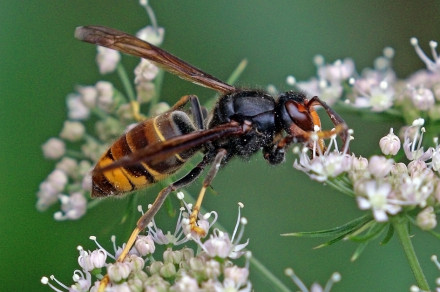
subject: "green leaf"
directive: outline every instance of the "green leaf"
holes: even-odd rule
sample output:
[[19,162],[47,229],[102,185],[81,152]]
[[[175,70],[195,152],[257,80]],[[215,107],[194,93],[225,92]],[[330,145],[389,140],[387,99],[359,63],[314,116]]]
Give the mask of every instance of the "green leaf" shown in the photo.
[[390,241],[394,234],[394,228],[392,224],[389,224],[388,230],[387,233],[384,238],[380,243],[381,245],[385,245]]
[[369,241],[365,242],[363,242],[359,244],[355,251],[350,259],[353,262],[357,260],[363,252],[368,244],[369,244]]
[[364,235],[355,235],[347,237],[352,241],[357,242],[365,242],[370,241],[376,238],[382,233],[385,228],[387,224],[379,223],[377,223],[375,222]]
[[318,237],[322,237],[337,236],[337,238],[342,237],[342,238],[358,229],[372,220],[372,216],[368,214],[355,219],[341,226],[329,229],[317,231],[303,232],[299,232],[280,234],[283,236],[307,237],[313,238]]
[[326,242],[315,247],[313,248],[316,249],[317,249],[325,247],[333,244],[345,238],[347,234],[351,233],[349,232],[342,234],[341,235]]

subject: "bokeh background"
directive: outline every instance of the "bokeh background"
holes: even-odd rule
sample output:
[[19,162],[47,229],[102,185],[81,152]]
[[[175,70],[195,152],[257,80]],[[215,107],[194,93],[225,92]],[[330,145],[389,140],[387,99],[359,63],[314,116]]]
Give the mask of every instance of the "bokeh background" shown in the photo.
[[[53,168],[53,163],[43,158],[40,147],[49,137],[58,135],[66,116],[65,98],[78,84],[93,84],[101,78],[95,65],[95,48],[75,40],[72,33],[77,25],[100,24],[134,33],[149,22],[146,14],[136,1],[100,0],[37,0],[19,1],[0,1],[0,269],[2,276],[0,291],[49,291],[48,287],[40,284],[40,276],[53,274],[66,283],[70,283],[73,270],[77,268],[77,245],[82,244],[87,250],[95,247],[87,238],[93,234],[108,248],[110,234],[116,234],[121,243],[132,227],[129,223],[119,224],[121,215],[126,209],[128,200],[107,200],[86,215],[76,222],[57,222],[52,219],[57,207],[40,214],[35,208],[36,194],[39,184]],[[430,39],[440,40],[440,5],[437,1],[188,1],[154,1],[150,2],[155,11],[160,25],[167,29],[163,48],[224,80],[243,57],[248,59],[249,65],[238,83],[247,86],[265,86],[270,83],[286,90],[285,79],[290,73],[303,80],[314,75],[313,57],[320,53],[331,63],[338,58],[353,57],[358,71],[370,65],[386,45],[396,49],[394,65],[399,76],[403,77],[423,66],[410,45],[409,38],[415,35],[426,50]],[[345,241],[323,249],[313,250],[320,240],[280,237],[281,233],[330,228],[344,223],[360,214],[353,200],[315,182],[292,168],[292,155],[283,166],[270,167],[257,155],[248,162],[234,161],[218,175],[214,183],[216,195],[209,194],[204,205],[208,210],[218,210],[221,223],[231,230],[235,221],[237,201],[245,203],[244,214],[249,220],[245,235],[250,238],[249,248],[271,271],[294,290],[294,286],[283,274],[285,267],[292,267],[309,287],[313,281],[325,282],[335,270],[342,274],[342,281],[333,291],[407,291],[414,280],[398,241],[394,238],[387,246],[380,246],[378,240],[370,245],[358,261],[350,263],[350,257],[357,245]],[[352,150],[367,157],[377,150],[378,139],[386,133],[390,126],[398,127],[399,123],[370,121],[351,113],[341,112],[356,133]],[[439,273],[428,259],[431,255],[440,251],[440,244],[430,236],[414,230],[413,242],[432,286]],[[212,96],[212,92],[166,74],[163,96],[171,103],[183,94],[195,93],[203,100]],[[256,274],[253,278],[256,291],[271,291],[271,286]],[[153,189],[143,196],[144,201],[152,200],[158,189]],[[133,67],[137,60],[125,57],[124,62],[128,68]],[[195,184],[188,191],[196,193],[200,184]],[[105,76],[107,80],[118,82],[116,76]]]

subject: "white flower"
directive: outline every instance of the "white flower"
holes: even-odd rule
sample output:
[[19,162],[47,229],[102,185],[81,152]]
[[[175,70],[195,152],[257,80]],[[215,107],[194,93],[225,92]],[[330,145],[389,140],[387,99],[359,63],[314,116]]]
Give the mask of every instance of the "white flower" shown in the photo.
[[141,59],[140,63],[138,65],[135,69],[134,71],[135,75],[135,84],[143,83],[152,81],[157,75],[159,71],[159,68],[154,64],[150,61],[146,59]]
[[434,171],[440,171],[440,148],[437,147],[437,148],[433,153],[432,155],[431,166]]
[[155,89],[156,91],[155,84],[151,82],[143,82],[136,85],[137,101],[140,103],[146,103],[150,101],[153,97],[155,94]]
[[424,209],[417,215],[416,222],[419,227],[424,230],[431,230],[435,228],[437,224],[436,215],[432,206],[429,206]]
[[96,60],[99,70],[101,74],[105,74],[113,72],[116,68],[119,62],[121,57],[119,52],[115,50],[99,46],[97,48],[98,54],[97,52]]
[[329,64],[322,66],[318,66],[318,76],[322,79],[327,80],[331,82],[338,82],[345,80],[349,78],[353,75],[355,67],[354,62],[351,58],[347,58],[342,61],[337,59],[333,64]]
[[387,157],[379,156],[375,155],[370,158],[369,161],[368,165],[368,169],[371,174],[377,178],[381,178],[384,177],[389,174],[394,164],[394,160],[390,159],[385,158]]
[[355,98],[353,105],[358,108],[371,107],[372,112],[379,112],[384,111],[392,106],[393,104],[395,92],[393,88],[389,86],[388,82],[383,80],[381,81],[374,79],[359,79],[352,82],[356,91],[360,94]]
[[83,137],[85,132],[85,128],[83,124],[79,122],[75,121],[65,121],[64,124],[63,128],[60,134],[60,137],[66,140],[74,142],[79,140]]
[[107,270],[110,280],[114,282],[118,282],[122,280],[123,279],[127,279],[130,274],[132,270],[131,265],[127,262],[116,262],[112,264],[110,264],[107,268]]
[[368,209],[372,209],[376,221],[381,222],[387,221],[388,219],[387,213],[391,215],[395,215],[400,211],[401,207],[397,205],[390,203],[389,198],[391,194],[392,186],[388,183],[382,183],[375,181],[368,181],[364,183],[365,197],[361,196],[357,196],[357,200],[359,208],[363,210]]
[[84,271],[91,271],[98,268],[98,269],[104,267],[106,263],[107,256],[107,252],[103,249],[98,249],[91,252],[89,250],[88,252],[84,250],[81,246],[78,246],[78,250],[80,254],[78,258],[78,263]]
[[429,110],[435,103],[435,100],[433,92],[429,89],[423,87],[419,88],[411,88],[410,86],[409,91],[410,97],[412,102],[417,109],[425,111]]
[[424,161],[429,160],[432,156],[434,151],[434,147],[429,147],[427,151],[425,152],[423,147],[421,146],[425,129],[422,127],[424,123],[424,119],[416,119],[410,127],[405,130],[403,148],[407,158],[410,160],[420,160]]
[[48,177],[47,179],[40,184],[38,193],[37,194],[38,199],[37,204],[37,210],[44,211],[58,200],[59,193],[64,190],[68,180],[66,173],[59,169],[55,169]]
[[184,276],[179,279],[178,279],[172,287],[172,291],[180,292],[193,291],[199,291],[199,286],[196,279],[193,278],[188,276],[189,275],[182,275]]
[[247,284],[248,282],[249,273],[249,269],[235,266],[231,266],[233,267],[229,267],[225,268],[224,275],[224,286],[227,287],[232,287],[239,288]]
[[162,44],[164,37],[165,29],[162,27],[157,27],[157,29],[156,29],[152,26],[147,26],[141,30],[135,35],[139,38],[152,44],[156,46],[160,46]]
[[66,173],[58,169],[56,169],[50,173],[47,179],[48,182],[53,186],[56,191],[61,192],[65,187],[68,181],[68,179]]
[[81,96],[73,94],[72,94],[67,97],[67,99],[68,115],[69,119],[76,120],[83,120],[89,118],[90,113],[90,109],[83,103]]
[[155,245],[151,235],[145,236],[139,235],[136,241],[134,246],[138,252],[141,256],[145,256],[149,254],[153,254],[155,250]]
[[91,279],[92,277],[90,273],[86,271],[82,271],[76,270],[74,272],[73,279],[76,283],[70,287],[69,292],[74,292],[78,291],[79,292],[88,291],[91,287]]
[[97,98],[97,106],[105,111],[109,112],[113,109],[115,101],[114,100],[114,90],[113,86],[110,82],[104,81],[100,81],[96,83],[96,87],[98,95]]
[[96,101],[98,93],[96,87],[94,86],[81,86],[77,88],[78,93],[81,95],[81,99],[85,106],[89,107],[87,108],[92,108],[96,106]]
[[384,111],[389,108],[393,105],[394,97],[395,92],[393,88],[388,86],[388,83],[384,82],[381,82],[379,86],[380,87],[372,87],[370,90],[370,96],[369,94],[371,109],[374,112],[379,112]]
[[55,168],[60,170],[70,176],[74,176],[78,165],[76,160],[72,158],[68,157],[64,157],[57,163]]
[[57,220],[64,220],[68,219],[73,220],[77,220],[85,214],[87,207],[87,201],[84,196],[81,192],[75,192],[69,196],[60,194],[59,199],[61,202],[61,211],[59,211],[54,214],[54,218]]
[[342,173],[349,170],[351,166],[351,156],[341,153],[335,151],[321,156],[317,156],[311,159],[309,157],[305,151],[303,151],[300,156],[299,164],[295,159],[294,167],[306,173],[313,179],[321,182],[325,181],[329,178],[336,177]]
[[50,138],[47,142],[42,145],[42,149],[44,157],[51,159],[57,159],[61,157],[65,154],[65,144],[61,139],[55,138]]
[[415,172],[410,176],[403,177],[401,181],[398,185],[399,196],[400,196],[402,201],[401,204],[410,205],[418,205],[421,207],[426,207],[426,202],[430,195],[433,193],[435,180],[433,178],[433,174],[430,169],[426,169],[423,171]]

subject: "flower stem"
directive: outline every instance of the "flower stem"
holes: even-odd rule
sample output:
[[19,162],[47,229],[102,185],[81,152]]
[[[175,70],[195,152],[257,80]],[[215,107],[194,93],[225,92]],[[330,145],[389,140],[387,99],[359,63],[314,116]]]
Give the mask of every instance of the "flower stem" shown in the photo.
[[122,83],[130,102],[134,101],[136,100],[134,91],[129,78],[125,70],[125,69],[121,63],[120,62],[117,66],[117,73]]
[[268,270],[266,266],[261,263],[256,257],[252,256],[250,259],[250,263],[252,267],[256,269],[258,272],[264,276],[271,282],[273,291],[277,291],[290,292],[291,290],[280,281],[272,272]]
[[404,251],[409,263],[411,269],[416,279],[419,288],[424,291],[430,291],[430,288],[428,284],[419,262],[415,253],[415,251],[410,238],[408,230],[408,221],[405,217],[396,215],[392,219],[392,223],[395,231],[398,236]]

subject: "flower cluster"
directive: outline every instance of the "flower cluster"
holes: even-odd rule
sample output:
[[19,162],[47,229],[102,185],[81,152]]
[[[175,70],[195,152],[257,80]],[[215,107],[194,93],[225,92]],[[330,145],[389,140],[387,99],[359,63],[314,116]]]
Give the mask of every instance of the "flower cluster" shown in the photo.
[[[69,287],[59,281],[53,276],[42,278],[42,283],[48,285],[55,291],[97,291],[103,276],[101,271],[105,268],[110,281],[107,287],[108,291],[230,291],[251,291],[251,284],[249,280],[249,264],[250,252],[244,251],[249,242],[240,243],[246,223],[246,219],[242,217],[240,210],[244,205],[239,204],[238,218],[235,229],[231,237],[225,232],[215,228],[208,238],[203,239],[189,231],[189,216],[192,206],[184,203],[185,207],[181,209],[177,222],[176,228],[173,234],[169,232],[165,235],[163,231],[157,227],[154,221],[149,225],[148,235],[139,235],[129,254],[123,262],[114,262],[121,252],[123,247],[117,247],[113,236],[113,253],[108,252],[97,242],[95,237],[90,237],[98,247],[92,251],[85,251],[82,247],[78,247],[79,255],[78,260],[81,270],[75,270],[73,277],[74,283]],[[217,219],[215,211],[199,216],[198,224],[205,230],[207,235]],[[162,254],[162,260],[157,260],[156,245],[164,245],[168,247]],[[177,246],[191,241],[196,243],[196,250],[186,247],[176,249]],[[244,267],[237,266],[232,260],[237,259],[245,256],[246,260]],[[109,257],[113,263],[106,263]],[[180,193],[178,197],[183,201],[183,197]]]
[[405,80],[398,79],[392,67],[394,52],[392,48],[388,47],[383,50],[383,55],[375,59],[373,68],[367,68],[358,73],[355,69],[355,65],[352,59],[337,60],[333,63],[326,64],[323,57],[319,55],[314,60],[317,67],[317,76],[305,81],[298,81],[292,76],[288,76],[286,81],[288,85],[293,86],[310,94],[318,96],[331,105],[340,100],[353,109],[369,109],[373,112],[388,112],[400,115],[407,122],[411,121],[420,116],[436,120],[440,120],[440,63],[437,51],[437,42],[433,41],[429,43],[432,53],[432,61],[421,49],[416,38],[412,38],[410,42],[414,47],[417,54],[426,65],[426,69],[418,71]]
[[[139,112],[139,105],[149,106],[150,113],[155,114],[165,111],[170,107],[166,104],[157,102],[156,93],[156,87],[159,86],[157,78],[159,72],[157,67],[147,60],[141,60],[139,64],[135,69],[135,91],[129,86],[130,82],[120,61],[120,52],[97,46],[98,53],[96,59],[99,70],[103,75],[116,71],[125,87],[125,95],[111,83],[106,81],[99,81],[94,85],[78,86],[76,92],[67,96],[68,119],[64,124],[58,137],[53,137],[41,146],[45,158],[57,161],[55,168],[39,186],[37,206],[38,210],[43,211],[59,201],[61,209],[53,215],[56,220],[75,220],[84,215],[89,207],[94,205],[89,202],[91,186],[90,172],[92,167],[115,139],[131,127],[142,118]],[[164,35],[164,29],[159,27],[155,23],[140,30],[136,36],[142,39],[160,46]],[[145,1],[140,1],[150,14],[150,8]],[[154,18],[154,14],[149,16]]]
[[368,159],[354,154],[350,155],[345,151],[341,152],[337,150],[331,151],[329,147],[325,153],[309,157],[307,151],[303,151],[300,155],[300,159],[295,161],[294,167],[306,173],[313,179],[324,182],[325,181],[334,183],[340,189],[351,195],[355,196],[360,209],[371,209],[376,221],[381,222],[387,221],[389,216],[402,211],[417,211],[416,222],[421,229],[433,229],[437,224],[434,209],[438,209],[440,201],[440,179],[439,174],[440,166],[439,162],[440,148],[438,144],[425,150],[422,145],[423,134],[425,130],[423,126],[423,119],[418,119],[404,131],[404,139],[403,148],[409,163],[395,161],[392,157],[397,154],[401,146],[400,140],[391,129],[389,134],[380,140],[379,145],[384,155],[374,155]]

